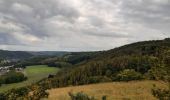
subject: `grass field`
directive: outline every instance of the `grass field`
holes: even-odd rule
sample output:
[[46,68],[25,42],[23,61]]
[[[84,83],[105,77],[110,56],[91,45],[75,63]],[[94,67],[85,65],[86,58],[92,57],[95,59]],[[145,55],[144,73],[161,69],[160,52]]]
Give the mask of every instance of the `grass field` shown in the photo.
[[49,67],[46,65],[37,65],[33,66],[27,66],[25,70],[24,71],[24,72],[28,78],[28,80],[18,83],[10,84],[1,86],[0,88],[0,92],[1,92],[14,88],[16,88],[28,85],[34,82],[38,82],[37,81],[42,79],[42,78],[46,77],[50,74],[54,74],[58,72],[60,70],[57,68],[53,67]]
[[48,100],[70,100],[70,97],[68,96],[68,92],[72,91],[73,93],[82,92],[83,92],[89,95],[90,96],[94,96],[98,99],[96,100],[101,100],[101,98],[104,94],[105,95],[107,96],[107,100],[157,100],[157,99],[153,97],[151,93],[151,89],[153,88],[153,84],[157,84],[155,85],[161,88],[166,88],[166,83],[159,81],[133,81],[131,82],[119,82],[105,83],[89,85],[79,86],[74,87],[70,87],[54,89],[48,91],[50,95],[49,96]]

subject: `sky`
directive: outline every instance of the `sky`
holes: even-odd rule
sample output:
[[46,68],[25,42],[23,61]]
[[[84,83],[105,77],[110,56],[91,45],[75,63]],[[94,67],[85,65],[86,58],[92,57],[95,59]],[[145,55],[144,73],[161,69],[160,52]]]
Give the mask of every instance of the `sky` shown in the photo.
[[106,50],[110,49],[127,44],[139,41],[161,39],[165,38],[170,37],[170,0],[0,0],[0,49],[8,50],[31,51],[91,51]]

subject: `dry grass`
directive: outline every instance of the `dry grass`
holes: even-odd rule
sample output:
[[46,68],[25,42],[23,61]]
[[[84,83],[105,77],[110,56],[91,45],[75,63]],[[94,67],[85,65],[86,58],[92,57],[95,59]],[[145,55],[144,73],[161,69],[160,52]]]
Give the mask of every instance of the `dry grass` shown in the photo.
[[104,95],[106,95],[108,100],[158,100],[152,96],[151,91],[153,84],[157,84],[155,85],[161,88],[166,88],[166,83],[165,83],[161,81],[133,81],[131,82],[118,82],[106,83],[96,84],[80,86],[71,87],[61,88],[49,90],[49,95],[50,93],[48,100],[70,100],[69,95],[68,97],[68,92],[72,91],[74,93],[79,92],[83,92],[89,95],[90,96],[94,96],[99,100],[101,100],[101,97]]

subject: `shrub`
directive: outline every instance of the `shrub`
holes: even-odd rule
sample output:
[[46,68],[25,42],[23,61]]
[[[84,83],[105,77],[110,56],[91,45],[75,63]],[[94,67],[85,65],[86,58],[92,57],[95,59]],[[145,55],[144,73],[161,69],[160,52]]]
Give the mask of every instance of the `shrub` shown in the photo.
[[152,94],[157,98],[160,100],[170,100],[170,90],[168,89],[160,89],[155,87],[155,84],[154,87],[152,90]]
[[[21,87],[22,88],[12,89],[3,93],[5,97],[5,99],[2,99],[2,100],[20,100],[20,99],[23,100],[23,99],[20,98],[23,98],[28,95],[28,94],[30,91],[27,87]],[[1,100],[1,99],[0,100]]]
[[107,96],[102,96],[102,100],[107,100]]
[[116,80],[121,81],[125,81],[138,80],[142,79],[142,75],[139,73],[132,69],[126,69],[122,71],[116,75]]
[[163,89],[157,88],[154,84],[154,88],[152,90],[152,94],[157,98],[160,100],[170,100],[170,66],[169,68],[170,64],[170,50],[169,50],[166,52],[165,53],[163,56],[163,62],[162,60],[164,67],[161,68],[163,69],[165,74],[163,75],[167,77],[166,78],[164,81],[168,82],[168,89]]
[[15,89],[12,89],[8,91],[3,93],[2,95],[0,92],[0,100],[39,100],[43,98],[48,98],[48,94],[44,88],[37,85],[33,85],[35,84],[32,85],[27,87],[23,87]]
[[[68,93],[71,98],[71,100],[98,100],[94,97],[91,97],[86,94],[82,93],[84,92],[79,92],[75,94],[74,94],[71,92]],[[102,100],[107,100],[107,96],[102,96]]]
[[70,92],[68,93],[71,98],[71,100],[98,100],[93,97],[90,97],[86,94],[82,93],[84,92],[79,92],[75,94],[74,94]]
[[1,93],[0,94],[0,100],[6,100],[6,98],[5,94]]
[[36,85],[33,84],[31,87],[31,94],[29,95],[29,99],[34,100],[40,100],[42,98],[48,98],[49,93],[45,91],[47,90],[44,88],[44,87]]

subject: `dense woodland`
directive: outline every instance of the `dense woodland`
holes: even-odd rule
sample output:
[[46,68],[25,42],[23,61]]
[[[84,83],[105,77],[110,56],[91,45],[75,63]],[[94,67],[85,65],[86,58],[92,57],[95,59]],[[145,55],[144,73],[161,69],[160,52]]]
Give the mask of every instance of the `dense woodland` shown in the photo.
[[[55,77],[50,79],[45,79],[38,83],[39,84],[45,84],[47,88],[60,87],[71,85],[79,85],[93,83],[111,81],[124,81],[124,77],[126,82],[128,77],[130,78],[127,80],[148,79],[152,79],[157,80],[162,79],[166,79],[166,73],[163,69],[164,65],[164,58],[169,51],[170,49],[170,43],[169,39],[164,39],[166,40],[151,41],[141,42],[128,45],[118,48],[104,52],[99,53],[98,56],[95,57],[86,63],[78,65],[76,68],[74,68],[67,70],[63,70],[55,75]],[[126,77],[123,76],[128,76]]]
[[44,58],[55,56],[60,57],[64,55],[69,53],[70,52],[55,51],[38,51],[40,52],[36,51],[38,52],[32,51],[33,52],[29,51],[14,51],[0,50],[0,61],[3,60],[8,60],[12,62],[27,60],[37,57],[39,58],[40,57],[46,57]]
[[74,66],[78,64],[85,63],[91,59],[97,56],[100,52],[68,52],[70,53],[66,53],[62,56],[39,56],[31,57],[31,58],[20,61],[19,61],[14,65],[17,67],[23,67],[31,65],[44,65],[44,64],[49,66],[50,67],[68,67],[72,65],[74,65]]
[[[162,80],[167,81],[170,75],[168,73],[167,69],[169,68],[170,58],[169,56],[170,52],[170,40],[168,37],[167,39],[150,41],[139,42],[127,45],[107,51],[97,52],[86,52],[72,53],[66,54],[61,57],[36,57],[26,61],[19,62],[15,65],[23,67],[27,65],[38,64],[46,64],[53,67],[60,67],[64,69],[55,75],[51,76],[40,81],[30,86],[12,90],[6,92],[1,94],[0,99],[4,100],[11,98],[25,98],[34,100],[38,100],[42,97],[46,97],[49,95],[44,91],[51,88],[55,88],[68,86],[73,85],[79,85],[95,83],[103,82],[118,81],[145,80],[143,79],[156,80]],[[30,91],[32,91],[32,95],[29,94]],[[158,93],[157,91],[153,93]]]

